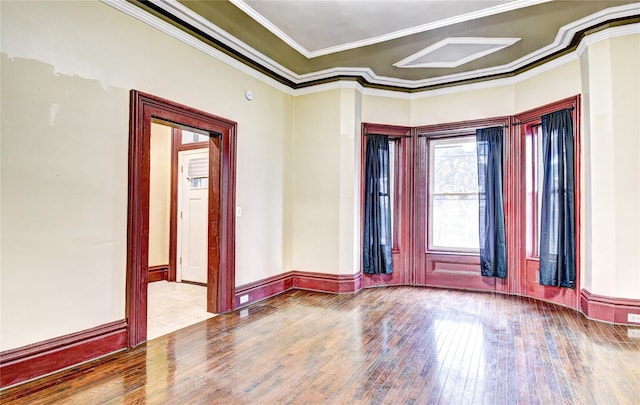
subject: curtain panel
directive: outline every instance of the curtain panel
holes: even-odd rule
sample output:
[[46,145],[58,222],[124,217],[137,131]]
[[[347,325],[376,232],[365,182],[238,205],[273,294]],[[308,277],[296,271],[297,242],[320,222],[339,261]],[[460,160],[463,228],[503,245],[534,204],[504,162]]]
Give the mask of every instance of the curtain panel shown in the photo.
[[381,135],[368,135],[366,148],[365,199],[363,246],[363,272],[367,274],[387,274],[393,272],[392,259],[391,206],[389,155],[389,142],[387,136]]
[[542,132],[543,162],[544,166],[542,195],[540,233],[540,285],[575,288],[576,260],[575,222],[574,143],[573,125],[570,110],[565,109],[542,116]]
[[479,239],[481,270],[482,276],[507,278],[505,223],[503,195],[503,128],[499,126],[476,130],[477,159],[478,169],[479,226]]

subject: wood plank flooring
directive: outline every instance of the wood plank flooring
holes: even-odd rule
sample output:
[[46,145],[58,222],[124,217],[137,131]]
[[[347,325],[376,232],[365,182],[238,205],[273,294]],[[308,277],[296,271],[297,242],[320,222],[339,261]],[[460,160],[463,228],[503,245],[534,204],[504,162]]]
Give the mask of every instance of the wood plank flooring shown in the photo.
[[640,404],[640,339],[628,337],[628,327],[589,321],[576,312],[547,303],[520,297],[419,287],[370,288],[354,295],[333,295],[297,290],[255,304],[247,309],[210,319],[153,340],[140,347],[2,391],[0,397],[1,403],[56,404],[279,404]]

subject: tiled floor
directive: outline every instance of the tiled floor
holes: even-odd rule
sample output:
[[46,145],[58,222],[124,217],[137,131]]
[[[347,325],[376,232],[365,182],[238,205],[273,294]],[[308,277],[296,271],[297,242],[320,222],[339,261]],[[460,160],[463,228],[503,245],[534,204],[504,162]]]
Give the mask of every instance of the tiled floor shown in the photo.
[[215,314],[206,312],[206,287],[189,284],[163,281],[149,283],[148,290],[147,341],[215,316]]

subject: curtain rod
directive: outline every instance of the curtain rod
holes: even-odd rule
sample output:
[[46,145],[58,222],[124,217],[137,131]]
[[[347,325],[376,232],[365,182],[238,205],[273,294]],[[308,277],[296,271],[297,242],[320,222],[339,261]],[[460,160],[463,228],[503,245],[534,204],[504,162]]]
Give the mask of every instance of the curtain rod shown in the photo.
[[365,132],[364,136],[375,135],[384,136],[388,137],[397,138],[411,138],[411,135],[393,135],[385,134],[371,133]]
[[[513,123],[512,126],[516,126],[533,121],[537,120],[541,118],[541,116],[539,117],[533,117],[528,119]],[[569,109],[567,110],[572,111],[576,108],[572,106],[565,109]],[[563,109],[559,110],[556,111],[562,111]]]
[[[420,137],[424,137],[441,135],[445,135],[452,134],[450,135],[469,133],[474,133],[474,135],[477,128],[460,128],[458,129],[448,130],[436,131],[424,133],[420,133],[416,136]],[[505,128],[509,128],[509,126],[507,125],[503,125],[499,127]],[[484,128],[490,128],[488,127],[481,127]]]

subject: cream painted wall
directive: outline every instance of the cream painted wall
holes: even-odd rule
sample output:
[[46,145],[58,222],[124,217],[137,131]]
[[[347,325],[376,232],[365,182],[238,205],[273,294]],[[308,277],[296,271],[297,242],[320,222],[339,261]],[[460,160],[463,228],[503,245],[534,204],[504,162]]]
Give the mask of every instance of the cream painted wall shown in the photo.
[[580,60],[576,58],[577,59],[517,83],[515,86],[515,99],[514,112],[519,113],[570,97],[581,94],[582,90],[581,71]]
[[149,217],[149,241],[148,262],[149,266],[164,265],[169,264],[170,216],[171,188],[171,153],[172,127],[155,123],[152,123],[151,128],[150,164]]
[[411,107],[411,117],[410,126],[415,126],[454,122],[510,115],[514,112],[514,85],[504,86],[463,92],[429,97],[412,100]]
[[361,238],[360,221],[360,169],[362,96],[360,92],[353,89],[340,89],[340,172],[339,179],[340,183],[339,216],[339,250],[338,273],[343,274],[354,274],[360,272],[360,242]]
[[585,123],[584,127],[585,153],[587,161],[585,199],[587,224],[586,241],[586,277],[584,287],[594,294],[626,298],[640,299],[640,90],[640,35],[628,35],[609,39],[590,45],[581,58]]
[[405,99],[372,95],[363,95],[361,108],[362,122],[393,125],[406,126],[410,122],[411,112],[411,100]]
[[294,186],[293,213],[293,269],[297,270],[329,273],[336,274],[338,270],[338,263],[340,252],[340,205],[341,141],[340,132],[341,128],[340,115],[341,90],[338,89],[296,97],[295,101],[293,182]]
[[[6,350],[85,329],[124,318],[125,294],[129,89],[136,89],[194,107],[238,122],[237,204],[243,207],[236,228],[236,285],[244,284],[289,270],[292,252],[282,245],[291,240],[291,227],[293,98],[160,32],[103,3],[95,2],[2,2],[1,25],[2,76],[1,179],[1,298],[0,350]],[[250,102],[243,97],[246,90],[251,90],[255,98]]]

